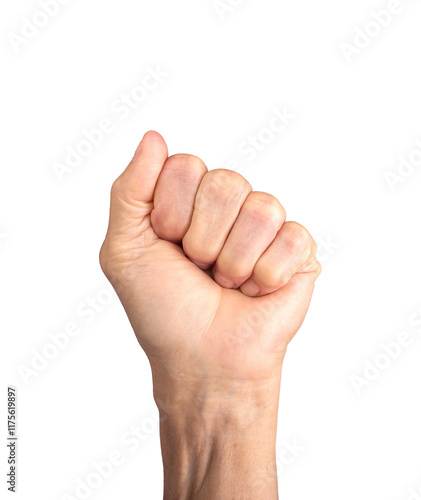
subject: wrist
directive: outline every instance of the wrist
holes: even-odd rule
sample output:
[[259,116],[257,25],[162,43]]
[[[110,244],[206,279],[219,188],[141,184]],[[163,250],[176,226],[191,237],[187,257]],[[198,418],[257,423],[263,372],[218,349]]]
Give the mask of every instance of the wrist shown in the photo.
[[277,479],[274,471],[276,460],[275,450],[280,377],[262,381],[233,381],[198,379],[176,379],[172,377],[158,378],[154,370],[154,395],[160,414],[160,427],[162,454],[164,466],[165,500],[205,498],[254,498],[277,499]]

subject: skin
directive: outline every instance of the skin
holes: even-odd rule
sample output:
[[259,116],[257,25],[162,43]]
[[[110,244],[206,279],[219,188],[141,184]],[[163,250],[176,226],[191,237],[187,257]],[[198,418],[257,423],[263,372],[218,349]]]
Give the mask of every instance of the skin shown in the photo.
[[286,222],[286,211],[275,197],[265,193],[253,192],[249,183],[238,173],[227,170],[208,170],[199,158],[189,155],[176,155],[169,158],[165,141],[157,132],[149,131],[143,138],[133,159],[112,186],[109,228],[100,253],[101,266],[120,298],[138,339],[150,362],[153,378],[155,400],[160,412],[161,443],[164,469],[164,499],[278,499],[275,450],[278,404],[282,365],[287,346],[303,322],[321,268],[316,259],[317,246],[307,230],[296,222]]

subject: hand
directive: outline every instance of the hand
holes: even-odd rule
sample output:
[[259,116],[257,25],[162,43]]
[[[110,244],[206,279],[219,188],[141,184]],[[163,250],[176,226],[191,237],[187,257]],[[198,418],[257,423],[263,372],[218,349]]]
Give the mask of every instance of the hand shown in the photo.
[[[253,192],[249,183],[239,174],[228,170],[208,170],[199,158],[188,155],[176,155],[169,158],[165,142],[157,132],[147,132],[132,161],[113,185],[109,227],[100,255],[101,266],[120,298],[138,339],[150,362],[154,381],[154,396],[160,411],[166,498],[277,498],[275,477],[257,486],[256,478],[233,484],[229,471],[241,476],[252,463],[260,480],[274,461],[274,446],[281,367],[287,346],[303,322],[320,269],[316,256],[317,246],[305,228],[294,222],[285,222],[285,210],[275,197],[265,193]],[[246,435],[258,425],[260,436]],[[191,465],[200,455],[200,464]]]

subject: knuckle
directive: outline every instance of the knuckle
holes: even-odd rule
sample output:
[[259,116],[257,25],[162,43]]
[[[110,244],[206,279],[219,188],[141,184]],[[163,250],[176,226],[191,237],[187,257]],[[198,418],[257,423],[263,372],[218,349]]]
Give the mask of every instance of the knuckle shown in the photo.
[[278,227],[286,220],[286,211],[279,201],[273,196],[267,193],[259,192],[251,192],[246,202],[246,208],[259,217],[262,222],[269,222]]
[[283,225],[282,230],[285,244],[291,249],[296,250],[305,250],[310,247],[311,242],[312,238],[306,229],[301,225],[295,222],[288,222]]
[[218,198],[222,195],[227,195],[233,198],[237,198],[245,192],[251,191],[251,186],[245,178],[236,172],[224,169],[216,169],[206,173],[202,182],[205,194],[209,198]]
[[218,180],[222,183],[232,183],[230,184],[244,183],[248,184],[248,182],[242,175],[237,172],[231,170],[225,169],[215,169],[208,172],[209,178],[213,178]]
[[200,169],[206,171],[207,169],[205,164],[199,157],[188,154],[180,153],[171,156],[166,160],[165,168],[175,168],[179,171],[184,171],[182,170],[190,171],[193,169]]

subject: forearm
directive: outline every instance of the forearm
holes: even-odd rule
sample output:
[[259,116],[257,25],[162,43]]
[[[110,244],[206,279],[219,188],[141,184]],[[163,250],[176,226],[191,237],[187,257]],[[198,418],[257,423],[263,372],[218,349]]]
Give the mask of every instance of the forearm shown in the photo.
[[164,500],[207,499],[230,499],[276,500],[278,497],[275,450],[279,385],[276,381],[271,381],[258,388],[246,386],[226,389],[207,388],[206,395],[198,382],[197,388],[190,383],[185,387],[168,389],[167,395],[156,397],[160,412],[160,427],[162,454],[164,467]]

